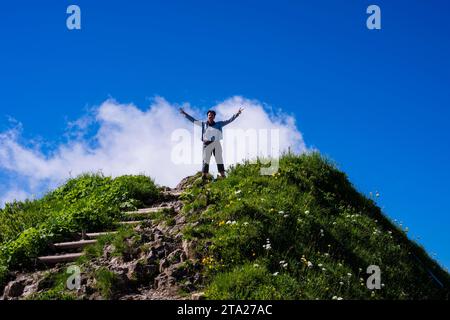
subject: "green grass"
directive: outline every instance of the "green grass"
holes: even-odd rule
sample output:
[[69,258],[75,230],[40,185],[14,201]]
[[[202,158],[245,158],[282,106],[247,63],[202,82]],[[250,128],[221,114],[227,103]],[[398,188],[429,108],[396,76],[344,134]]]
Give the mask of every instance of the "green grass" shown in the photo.
[[211,299],[241,300],[244,299],[275,300],[287,300],[296,299],[301,293],[301,289],[298,281],[287,273],[275,276],[266,269],[264,264],[250,264],[248,263],[235,268],[229,272],[220,273],[216,276],[206,292],[206,298]]
[[[260,175],[261,163],[243,163],[230,168],[227,180],[203,182],[198,174],[189,178],[190,187],[181,195],[184,202],[183,211],[188,222],[196,223],[183,230],[184,239],[195,240],[197,253],[201,256],[201,270],[204,281],[206,296],[211,299],[449,299],[450,275],[419,245],[407,238],[407,233],[385,216],[375,202],[357,191],[342,172],[330,161],[316,153],[299,156],[288,154],[281,156],[279,170],[271,176]],[[38,200],[11,203],[0,211],[0,288],[10,270],[32,267],[33,259],[44,251],[48,244],[81,231],[97,231],[114,227],[123,210],[132,210],[152,203],[160,197],[159,192],[152,180],[144,176],[125,176],[114,179],[100,175],[85,174],[71,180]],[[148,249],[148,239],[125,226],[116,234],[99,237],[97,244],[85,248],[85,255],[77,263],[85,268],[91,260],[102,256],[106,245],[112,245],[111,255],[129,259]],[[112,299],[123,284],[116,274],[104,267],[94,272],[97,289],[103,298]],[[50,278],[48,288],[32,298],[39,299],[70,299],[77,296],[64,288],[66,275],[61,274]],[[378,265],[381,270],[382,290],[368,290],[365,284],[368,276],[365,271],[369,265]],[[162,210],[149,214],[146,218],[171,225],[175,223],[173,211]],[[443,287],[431,277],[430,272],[441,282]]]
[[[123,257],[125,255],[130,254],[130,250],[131,250],[135,247],[134,243],[136,242],[139,237],[136,233],[131,226],[123,226],[116,233],[103,235],[97,238],[97,242],[92,245],[86,246],[84,250],[84,255],[78,259],[78,264],[83,264],[93,259],[99,258],[103,255],[105,246],[111,245],[113,249],[111,253],[112,256],[119,256]],[[126,241],[131,238],[130,242]]]
[[163,208],[159,210],[154,212],[144,213],[140,213],[136,215],[130,214],[126,214],[124,213],[121,218],[124,221],[130,221],[138,219],[141,220],[151,220],[155,223],[157,224],[161,222],[165,222],[168,225],[174,225],[175,222],[173,217],[175,213],[174,209],[172,208]]
[[[329,299],[340,297],[347,299],[447,299],[449,292],[449,274],[418,245],[407,238],[406,233],[388,219],[374,202],[358,192],[337,167],[318,153],[299,156],[286,154],[281,158],[279,171],[271,176],[260,176],[260,164],[240,164],[231,169],[227,179],[205,184],[196,181],[184,196],[186,214],[191,222],[200,222],[195,227],[185,228],[185,238],[198,240],[197,250],[201,253],[209,285],[207,291],[210,298],[239,299],[282,298],[297,299]],[[377,265],[381,267],[383,288],[373,291],[366,288],[366,270],[369,265]],[[429,269],[444,285],[443,289],[429,276]],[[291,288],[287,293],[284,286]],[[252,268],[255,263],[260,267]]]
[[109,299],[113,298],[115,291],[116,293],[118,283],[119,281],[117,275],[111,271],[103,267],[98,269],[95,273],[96,285],[97,288],[101,294],[102,298]]
[[25,268],[33,265],[33,260],[46,249],[50,242],[58,241],[71,236],[82,231],[94,231],[111,229],[121,216],[121,210],[132,209],[155,202],[161,196],[152,179],[142,175],[134,176],[123,176],[116,178],[106,177],[101,174],[84,174],[69,180],[64,184],[40,199],[32,201],[16,202],[7,205],[0,212],[0,288],[4,285],[9,270]]

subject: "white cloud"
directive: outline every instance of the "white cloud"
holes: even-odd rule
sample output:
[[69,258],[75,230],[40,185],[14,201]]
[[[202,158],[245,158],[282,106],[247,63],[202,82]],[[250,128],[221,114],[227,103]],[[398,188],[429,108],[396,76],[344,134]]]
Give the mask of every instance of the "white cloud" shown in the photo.
[[22,190],[15,187],[14,187],[8,191],[0,197],[0,204],[2,205],[7,202],[13,202],[14,200],[21,201],[26,200],[24,199],[30,198],[30,195],[26,192]]
[[[19,124],[16,129],[0,133],[0,174],[12,178],[2,185],[10,190],[0,196],[1,204],[15,197],[22,199],[28,194],[38,194],[61,183],[69,177],[85,172],[101,171],[105,174],[114,176],[143,173],[153,177],[158,184],[174,186],[184,177],[200,170],[201,163],[177,164],[171,160],[172,149],[178,143],[172,140],[172,134],[182,128],[187,133],[194,133],[193,125],[178,113],[179,105],[171,104],[162,98],[156,98],[147,110],[142,111],[133,104],[121,104],[111,99],[106,101],[88,115],[68,124],[68,130],[74,134],[68,134],[69,140],[55,147],[53,152],[45,154],[36,147],[30,147],[20,142],[21,129]],[[225,128],[224,135],[226,140],[226,132],[234,128],[247,129],[280,129],[280,150],[286,150],[289,145],[294,152],[302,152],[306,150],[302,136],[296,127],[294,118],[280,112],[273,112],[270,107],[263,105],[257,101],[249,100],[239,97],[233,97],[213,107],[217,112],[217,119],[227,119],[242,106],[246,109],[239,118]],[[189,141],[182,142],[193,146],[192,154],[201,154],[200,137],[196,136]],[[194,116],[204,115],[187,103],[181,106]],[[87,130],[94,124],[98,126],[94,136],[87,138]],[[243,159],[227,159],[227,148],[224,148],[226,166]],[[21,189],[17,189],[16,182],[21,181]],[[213,161],[210,170],[215,173]]]

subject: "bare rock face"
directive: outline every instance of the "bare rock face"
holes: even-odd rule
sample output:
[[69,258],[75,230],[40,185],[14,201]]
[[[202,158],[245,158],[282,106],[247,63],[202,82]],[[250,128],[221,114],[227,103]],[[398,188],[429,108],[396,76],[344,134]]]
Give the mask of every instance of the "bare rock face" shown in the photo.
[[24,281],[20,280],[16,280],[12,281],[5,287],[3,297],[4,300],[7,300],[11,298],[15,298],[19,297],[23,294],[25,287],[26,286]]
[[96,292],[95,284],[95,280],[91,278],[87,277],[83,277],[82,283],[82,287],[80,291],[85,293],[87,296],[91,296],[95,294]]
[[193,183],[199,176],[200,178],[200,172],[195,175],[183,178],[175,188],[175,190],[183,190],[189,187],[190,185],[191,187]]
[[167,260],[168,260],[170,264],[175,264],[183,261],[186,259],[186,255],[182,249],[177,249],[173,251],[167,256]]
[[186,255],[186,258],[192,260],[196,260],[198,257],[198,255],[196,251],[197,242],[192,240],[188,240],[184,239],[183,241],[182,239],[182,248]]
[[114,246],[112,245],[107,245],[103,250],[103,256],[105,259],[109,259],[110,258],[112,253],[114,249]]
[[38,271],[30,273],[17,274],[15,280],[9,282],[7,286],[5,287],[3,299],[23,299],[29,297],[37,292],[45,290],[52,286],[52,281],[47,275],[58,272],[58,268],[52,268],[45,271]]
[[176,281],[176,279],[166,273],[160,273],[155,279],[154,287],[157,289],[162,290],[166,290],[175,285]]
[[188,271],[188,269],[185,263],[180,263],[182,262],[171,265],[167,270],[166,268],[165,273],[170,277],[172,277],[176,279],[177,280],[181,280],[187,277]]
[[145,259],[142,259],[135,261],[129,266],[127,276],[130,281],[135,281],[141,284],[150,284],[154,279],[158,272],[158,267],[155,263],[150,263]]
[[196,292],[198,293],[194,293],[191,295],[191,299],[194,300],[202,300],[206,299],[205,294],[204,292]]

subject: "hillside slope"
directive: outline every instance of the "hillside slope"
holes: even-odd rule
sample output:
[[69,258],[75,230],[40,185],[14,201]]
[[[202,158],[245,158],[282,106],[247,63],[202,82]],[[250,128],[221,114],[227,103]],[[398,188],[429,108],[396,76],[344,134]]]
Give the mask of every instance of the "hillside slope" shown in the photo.
[[[226,179],[203,183],[199,174],[183,179],[175,190],[155,186],[150,178],[126,176],[113,179],[96,175],[86,175],[71,180],[42,199],[13,204],[0,212],[0,282],[5,289],[4,299],[189,299],[202,297],[212,299],[449,299],[450,276],[421,247],[408,239],[405,231],[390,221],[372,201],[356,191],[345,175],[318,154],[300,156],[288,154],[280,158],[280,170],[272,176],[260,175],[260,164],[243,163],[231,168]],[[72,291],[67,288],[67,265],[63,263],[51,266],[36,262],[36,258],[49,250],[49,244],[73,239],[75,233],[115,230],[98,238],[95,243],[84,247],[81,258],[71,263],[81,267],[81,288]],[[370,265],[378,266],[381,272],[381,289],[368,290],[366,283],[369,276],[366,271]],[[122,213],[139,207],[158,207],[134,222],[117,225],[129,216]]]

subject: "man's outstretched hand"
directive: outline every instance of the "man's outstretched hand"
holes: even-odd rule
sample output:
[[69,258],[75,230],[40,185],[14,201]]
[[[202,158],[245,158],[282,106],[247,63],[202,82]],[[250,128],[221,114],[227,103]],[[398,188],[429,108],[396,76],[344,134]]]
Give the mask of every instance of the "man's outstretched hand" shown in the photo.
[[240,115],[244,109],[242,107],[240,108],[239,109],[237,113],[237,115]]
[[179,108],[179,110],[181,114],[185,114],[186,112],[182,109],[184,108]]

